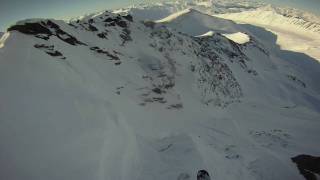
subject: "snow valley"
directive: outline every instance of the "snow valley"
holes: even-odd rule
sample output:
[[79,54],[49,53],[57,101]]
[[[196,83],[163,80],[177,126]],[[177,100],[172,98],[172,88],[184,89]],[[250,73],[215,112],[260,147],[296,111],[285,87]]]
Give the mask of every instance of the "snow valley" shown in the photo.
[[[0,40],[0,162],[1,168],[0,179],[16,180],[20,179],[77,180],[190,180],[197,180],[197,172],[208,172],[211,179],[250,180],[299,180],[305,177],[318,178],[320,117],[320,67],[318,17],[295,10],[267,6],[257,3],[218,2],[189,2],[180,1],[160,4],[142,5],[90,14],[67,21],[48,19],[30,19],[20,21],[8,28]],[[277,25],[282,22],[289,23],[291,28],[287,31],[284,26]]]

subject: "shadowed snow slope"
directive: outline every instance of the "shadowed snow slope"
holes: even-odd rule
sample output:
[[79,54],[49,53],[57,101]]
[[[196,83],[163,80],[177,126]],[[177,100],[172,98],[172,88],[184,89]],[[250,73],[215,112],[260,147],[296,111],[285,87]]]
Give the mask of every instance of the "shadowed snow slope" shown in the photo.
[[[123,12],[119,14],[104,12],[68,22],[44,19],[22,21],[11,27],[1,40],[0,55],[0,164],[1,168],[0,179],[17,180],[25,179],[40,180],[144,180],[195,179],[200,168],[208,171],[212,179],[245,180],[270,180],[281,179],[300,180],[301,176],[290,158],[302,153],[315,155],[320,154],[319,146],[320,106],[319,63],[305,54],[281,50],[276,44],[276,36],[265,29],[249,25],[241,25],[192,10],[186,10],[159,23],[142,22]],[[243,44],[235,43],[219,33],[246,33],[251,39]],[[210,36],[194,37],[211,31]]]

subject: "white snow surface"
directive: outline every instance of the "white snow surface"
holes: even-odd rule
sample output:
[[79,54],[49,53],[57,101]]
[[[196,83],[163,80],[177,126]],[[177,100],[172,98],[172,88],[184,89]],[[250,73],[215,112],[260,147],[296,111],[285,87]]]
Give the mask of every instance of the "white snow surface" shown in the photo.
[[209,37],[213,36],[215,32],[213,31],[209,31],[206,33],[195,37]]
[[250,41],[250,37],[246,34],[241,32],[236,32],[238,33],[228,34],[223,34],[224,36],[233,41],[239,44],[244,44],[249,42]]
[[[303,179],[290,158],[300,154],[319,155],[320,109],[320,68],[319,61],[303,53],[282,49],[277,45],[278,39],[277,34],[262,27],[245,24],[237,24],[231,21],[208,15],[195,10],[188,9],[169,18],[159,17],[160,21],[153,27],[140,22],[142,15],[131,22],[115,14],[107,12],[83,17],[78,21],[65,22],[52,20],[64,33],[57,30],[52,25],[48,25],[51,34],[47,40],[45,34],[29,35],[13,30],[7,33],[1,38],[0,57],[0,164],[1,168],[0,179],[20,180],[22,179],[45,180],[148,180],[175,180],[183,177],[194,180],[199,169],[206,169],[213,179],[244,180],[269,180],[282,179],[299,180]],[[71,36],[83,43],[74,45],[67,43]],[[48,20],[37,20],[27,22],[48,24]],[[117,19],[126,23],[113,23]],[[193,37],[207,33],[211,33],[201,37]],[[296,36],[292,35],[290,40],[293,41]]]

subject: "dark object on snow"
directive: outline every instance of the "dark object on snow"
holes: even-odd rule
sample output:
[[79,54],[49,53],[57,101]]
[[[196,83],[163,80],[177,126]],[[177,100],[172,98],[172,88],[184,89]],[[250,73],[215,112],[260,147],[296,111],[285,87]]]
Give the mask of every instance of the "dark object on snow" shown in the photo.
[[155,22],[151,21],[144,21],[143,23],[146,27],[150,27],[148,28],[154,29],[154,28],[156,24]]
[[54,51],[52,52],[48,51],[45,53],[49,54],[49,55],[54,57],[59,56],[63,56],[62,53],[61,53],[58,51]]
[[89,25],[89,30],[93,32],[94,31],[98,31],[98,29],[94,26],[90,24]]
[[197,180],[211,180],[209,173],[205,170],[199,170],[197,174]]
[[297,166],[299,170],[300,174],[304,176],[306,180],[317,180],[316,174],[320,175],[320,157],[316,157],[308,155],[299,155],[290,159],[297,165]]
[[159,88],[156,88],[152,89],[153,92],[157,94],[161,94],[162,92],[163,91]]
[[124,16],[122,17],[126,19],[129,21],[133,22],[133,17],[129,14]]

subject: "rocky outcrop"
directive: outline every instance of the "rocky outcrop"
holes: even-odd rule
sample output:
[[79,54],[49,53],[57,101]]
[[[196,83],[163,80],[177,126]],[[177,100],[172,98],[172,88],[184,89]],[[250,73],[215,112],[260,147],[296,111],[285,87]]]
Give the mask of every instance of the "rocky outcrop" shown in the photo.
[[306,155],[302,154],[304,155],[299,155],[290,159],[297,165],[298,171],[299,169],[300,174],[304,176],[306,180],[317,180],[317,176],[319,176],[320,174],[320,157],[317,157],[309,155]]

